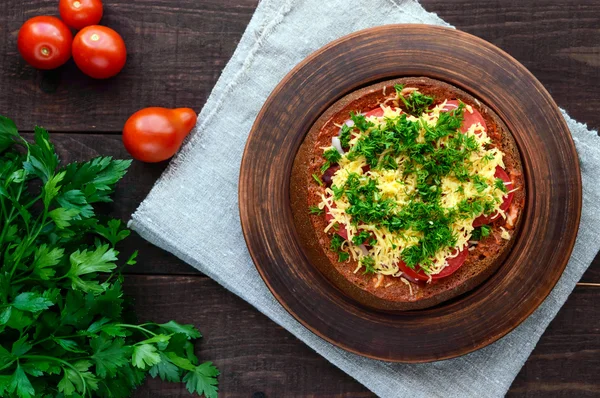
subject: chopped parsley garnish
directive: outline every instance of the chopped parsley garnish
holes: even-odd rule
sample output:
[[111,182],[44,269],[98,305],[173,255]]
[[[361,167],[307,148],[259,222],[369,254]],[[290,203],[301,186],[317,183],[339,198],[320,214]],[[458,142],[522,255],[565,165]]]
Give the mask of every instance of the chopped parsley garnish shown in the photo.
[[472,233],[471,239],[477,241],[482,240],[480,239],[489,236],[491,232],[491,226],[487,225],[482,225],[482,226],[475,228]]
[[351,134],[352,129],[349,125],[344,124],[341,129],[340,138],[340,143],[342,147],[343,148],[347,148],[350,146]]
[[404,88],[404,85],[396,84],[394,87],[400,99],[404,104],[406,109],[411,115],[415,116],[419,116],[424,112],[432,105],[434,100],[433,97],[428,96],[424,95],[417,91],[413,91],[407,96],[402,95],[401,92]]
[[372,274],[376,273],[375,265],[375,261],[372,257],[368,256],[361,258],[361,263],[363,267],[364,265],[365,270],[363,274]]
[[479,192],[480,193],[484,191],[488,186],[488,185],[482,177],[478,175],[474,175],[472,178],[474,185],[478,193]]
[[323,153],[323,157],[330,163],[333,164],[337,163],[341,160],[341,156],[339,152],[334,148],[330,148]]
[[351,112],[350,115],[351,119],[354,123],[355,127],[362,132],[365,132],[371,127],[375,125],[371,122],[367,121],[366,117],[363,114]]
[[312,174],[313,179],[321,186],[324,186],[324,184],[319,176],[315,174]]
[[505,182],[500,178],[496,178],[495,181],[494,186],[495,184],[495,188],[505,193],[508,191]]
[[341,262],[347,261],[349,258],[349,254],[341,249],[341,247],[345,240],[340,236],[338,234],[334,234],[333,238],[331,240],[330,246],[331,250],[338,254],[338,261]]
[[[365,268],[365,273],[377,273],[380,266],[378,250],[386,246],[402,250],[397,256],[410,268],[420,267],[428,274],[440,265],[433,262],[441,250],[449,250],[463,244],[465,237],[457,226],[471,223],[477,217],[492,214],[501,202],[498,191],[506,192],[507,188],[501,179],[487,178],[478,165],[492,163],[496,157],[489,150],[489,142],[471,133],[460,132],[464,119],[465,104],[460,102],[457,108],[450,111],[428,111],[435,99],[415,91],[406,96],[399,94],[404,87],[397,84],[396,89],[409,115],[404,112],[395,117],[380,118],[374,123],[361,114],[351,113],[352,127],[344,124],[341,129],[340,141],[346,152],[343,156],[333,147],[323,153],[325,164],[322,171],[343,159],[348,160],[336,175],[336,185],[331,185],[329,193],[334,202],[342,200],[350,229],[356,231],[360,225],[370,225],[380,230],[384,228],[382,246],[368,255],[359,255],[360,264]],[[378,242],[373,232],[358,229],[349,242],[355,247],[364,244],[377,248]],[[335,233],[330,248],[339,255],[340,261],[349,259],[349,254],[341,249],[344,239]],[[475,240],[488,236],[492,229],[488,226],[483,226],[472,231]],[[365,173],[365,165],[370,168],[371,173]],[[322,183],[317,176],[313,175],[316,181]],[[351,136],[356,137],[350,146]]]
[[366,240],[370,238],[370,233],[366,231],[361,231],[359,234],[354,236],[352,240],[353,244],[357,246],[362,244],[365,243]]
[[332,164],[336,164],[341,160],[341,156],[339,152],[334,148],[330,148],[323,153],[323,157],[324,157],[326,161],[325,162],[320,168],[321,174],[323,174],[330,168]]
[[490,153],[487,153],[482,159],[482,161],[485,165],[494,159],[494,155]]
[[324,214],[324,210],[319,208],[318,206],[310,206],[309,210],[310,214],[316,215],[320,215]]

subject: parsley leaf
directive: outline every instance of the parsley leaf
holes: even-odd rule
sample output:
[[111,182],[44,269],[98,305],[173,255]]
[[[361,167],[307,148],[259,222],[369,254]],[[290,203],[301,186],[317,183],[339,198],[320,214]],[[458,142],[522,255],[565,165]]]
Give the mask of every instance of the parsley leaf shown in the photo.
[[351,134],[352,128],[346,124],[344,124],[341,129],[340,138],[340,143],[342,148],[347,148],[350,146]]
[[312,174],[313,179],[321,186],[324,186],[324,184],[321,179],[317,174]]
[[20,364],[17,364],[16,369],[12,376],[8,390],[11,394],[15,392],[21,398],[25,398],[34,397],[35,391],[32,385],[27,376],[23,370]]
[[23,311],[34,312],[42,311],[47,309],[54,304],[52,301],[38,293],[32,292],[23,292],[18,295],[14,300],[12,304],[13,307]]
[[488,237],[491,231],[491,227],[488,225],[482,225],[481,228],[481,236],[483,237]]
[[375,264],[375,260],[371,257],[370,256],[366,256],[361,259],[361,264],[364,268],[365,266],[365,272],[364,270],[363,274],[372,274],[376,273],[376,269],[374,268]]
[[331,164],[333,164],[337,163],[341,160],[341,156],[339,152],[334,148],[330,148],[323,153],[323,157]]
[[332,250],[337,252],[338,251],[342,248],[341,247],[345,240],[340,236],[336,234],[331,239],[330,247]]
[[475,175],[472,177],[473,183],[478,193],[482,193],[488,186],[488,185],[482,177],[478,175]]
[[203,394],[208,398],[217,398],[218,392],[216,376],[220,375],[218,369],[212,365],[212,362],[206,362],[196,367],[193,371],[186,374],[183,380],[186,384],[187,390],[191,393]]
[[318,206],[310,206],[309,210],[310,214],[316,215],[320,215],[324,214],[324,210],[319,208]]
[[0,115],[0,252],[2,256],[0,263],[0,396],[20,397],[83,396],[126,397],[143,382],[145,375],[158,376],[169,381],[180,381],[191,372],[195,392],[216,395],[216,368],[200,364],[193,352],[193,341],[202,335],[193,325],[182,325],[172,321],[160,324],[149,322],[139,325],[127,323],[123,314],[124,300],[121,284],[123,279],[116,267],[135,264],[136,251],[129,259],[119,260],[116,246],[131,233],[119,220],[98,221],[94,204],[109,201],[116,183],[124,176],[130,162],[103,157],[80,163],[72,163],[62,167],[46,130],[36,127],[33,142],[29,142],[20,137],[13,122]]
[[157,364],[161,362],[160,354],[159,354],[155,345],[149,344],[141,344],[133,347],[132,361],[134,365],[139,368],[144,369],[148,366],[152,366]]
[[500,178],[496,178],[494,182],[494,184],[495,188],[505,193],[508,192],[507,186],[506,185],[504,181]]
[[417,90],[413,91],[407,96],[402,95],[401,93],[404,88],[404,85],[396,84],[394,87],[397,93],[399,99],[403,102],[408,113],[414,116],[419,116],[425,112],[433,103],[434,100],[433,97],[424,95]]
[[350,117],[353,122],[355,127],[362,132],[366,132],[369,128],[373,127],[375,125],[371,122],[367,120],[365,116],[359,113],[350,112]]
[[338,262],[343,262],[348,261],[348,260],[350,257],[349,253],[343,251],[339,251],[341,252],[338,252]]

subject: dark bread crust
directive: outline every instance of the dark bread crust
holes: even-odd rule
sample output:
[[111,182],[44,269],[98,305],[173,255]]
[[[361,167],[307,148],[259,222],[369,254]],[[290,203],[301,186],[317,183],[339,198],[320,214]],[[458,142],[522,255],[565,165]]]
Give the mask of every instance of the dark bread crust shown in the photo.
[[[502,263],[512,245],[520,222],[525,196],[525,187],[520,157],[515,143],[506,126],[489,108],[463,91],[443,82],[427,78],[402,78],[376,84],[349,94],[331,106],[315,123],[307,135],[295,159],[291,181],[291,203],[298,234],[309,258],[342,292],[365,305],[383,310],[412,310],[430,307],[460,295],[474,288],[492,275]],[[516,190],[511,209],[518,214],[516,224],[508,241],[500,237],[505,221],[501,218],[493,224],[492,233],[471,250],[463,266],[452,275],[429,284],[411,284],[412,289],[399,279],[387,275],[377,288],[377,277],[352,272],[358,267],[356,261],[341,263],[337,261],[337,255],[329,249],[331,236],[323,232],[327,224],[323,216],[308,216],[308,208],[319,203],[322,190],[313,180],[312,173],[318,173],[324,162],[320,148],[330,146],[332,137],[338,134],[339,127],[348,117],[350,111],[366,112],[375,108],[386,99],[395,95],[394,84],[403,84],[407,87],[417,87],[421,93],[433,96],[438,103],[448,99],[458,99],[478,110],[486,121],[488,133],[493,143],[505,153],[504,162]]]

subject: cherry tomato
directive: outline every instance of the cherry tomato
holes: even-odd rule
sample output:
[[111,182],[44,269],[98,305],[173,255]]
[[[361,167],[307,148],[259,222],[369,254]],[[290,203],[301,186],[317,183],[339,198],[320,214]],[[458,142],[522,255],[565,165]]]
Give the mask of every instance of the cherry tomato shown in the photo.
[[[482,215],[476,218],[473,223],[473,227],[478,227],[482,225],[488,224],[495,220],[498,216],[498,212],[496,212],[488,216]],[[512,190],[512,181],[506,171],[497,165],[494,176],[501,179],[506,183],[511,183],[508,185],[506,185],[508,190]],[[500,207],[504,211],[508,210],[512,202],[514,195],[514,191],[504,196],[504,200]]]
[[101,0],[60,0],[59,5],[59,12],[62,19],[68,26],[74,29],[79,30],[87,26],[96,25],[99,23],[103,15],[103,5]]
[[[469,253],[467,246],[465,246],[458,254],[456,257],[451,258],[447,259],[448,265],[439,273],[431,276],[431,280],[437,280],[448,276],[452,274],[458,270],[464,263]],[[398,264],[400,270],[406,274],[411,278],[423,281],[428,281],[429,277],[419,268],[414,270],[410,268],[401,260]]]
[[113,30],[104,26],[95,25],[84,28],[78,32],[73,41],[72,51],[74,60],[77,65],[84,73],[93,78],[100,79],[104,79],[112,77],[119,73],[125,65],[127,54],[125,43],[119,34]]
[[[464,109],[463,114],[463,122],[460,130],[464,133],[466,133],[470,127],[474,124],[480,123],[487,131],[487,126],[484,119],[477,109],[472,108],[473,114],[466,109]],[[459,105],[459,101],[455,100],[449,100],[444,107],[443,110],[448,111],[455,109],[457,109]]]
[[174,155],[180,147],[184,139],[190,132],[196,124],[197,116],[194,110],[187,108],[170,109],[155,107],[149,107],[141,110],[133,114],[126,122],[123,131],[123,142],[128,152],[136,159],[145,162],[159,162],[168,159]]
[[40,16],[32,18],[25,22],[19,31],[17,40],[18,50],[27,63],[38,69],[48,70],[57,68],[67,62],[71,56],[71,48],[73,37],[70,30],[60,19],[49,16]]

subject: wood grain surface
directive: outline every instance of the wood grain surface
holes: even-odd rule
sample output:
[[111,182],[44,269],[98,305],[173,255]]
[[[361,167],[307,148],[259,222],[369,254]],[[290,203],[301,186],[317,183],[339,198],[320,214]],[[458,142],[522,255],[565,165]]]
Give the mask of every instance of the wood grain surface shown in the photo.
[[[35,123],[73,134],[52,134],[65,160],[83,160],[99,155],[127,156],[117,136],[128,114],[145,105],[190,106],[199,109],[205,101],[222,69],[233,52],[258,2],[251,0],[104,0],[106,11],[103,24],[128,30],[122,34],[130,48],[136,47],[138,61],[134,69],[129,63],[124,71],[128,77],[106,87],[87,80],[71,65],[66,72],[46,76],[23,64],[16,52],[16,35],[21,23],[28,17],[43,14],[56,15],[56,0],[5,0],[0,3],[0,113],[15,118],[22,130],[31,130]],[[205,339],[199,350],[201,357],[209,358],[205,350],[213,346],[210,358],[224,371],[220,378],[222,397],[251,397],[256,398],[290,396],[337,397],[364,397],[373,395],[357,383],[251,307],[173,256],[132,237],[127,243],[127,250],[140,249],[141,262],[129,271],[128,293],[134,300],[141,319],[177,319],[195,324],[203,330]],[[558,1],[486,0],[421,0],[423,6],[459,28],[496,44],[519,60],[544,84],[559,105],[580,121],[597,130],[600,126],[599,100],[600,81],[600,3],[595,0]],[[578,286],[545,333],[509,391],[508,397],[594,397],[600,395],[600,381],[597,376],[600,347],[600,286]],[[124,182],[116,189],[116,203],[106,206],[112,214],[127,220],[167,164],[143,165],[134,163]],[[187,397],[191,395],[177,385],[152,380],[135,394],[139,397]],[[600,259],[599,255],[581,280],[585,283],[600,284]],[[234,352],[226,349],[228,342],[214,343],[221,336],[234,336],[247,342]],[[221,312],[234,321],[215,322],[213,315]],[[188,44],[186,50],[172,48],[178,37]],[[194,102],[175,101],[183,96]],[[196,46],[189,52],[192,40]]]

